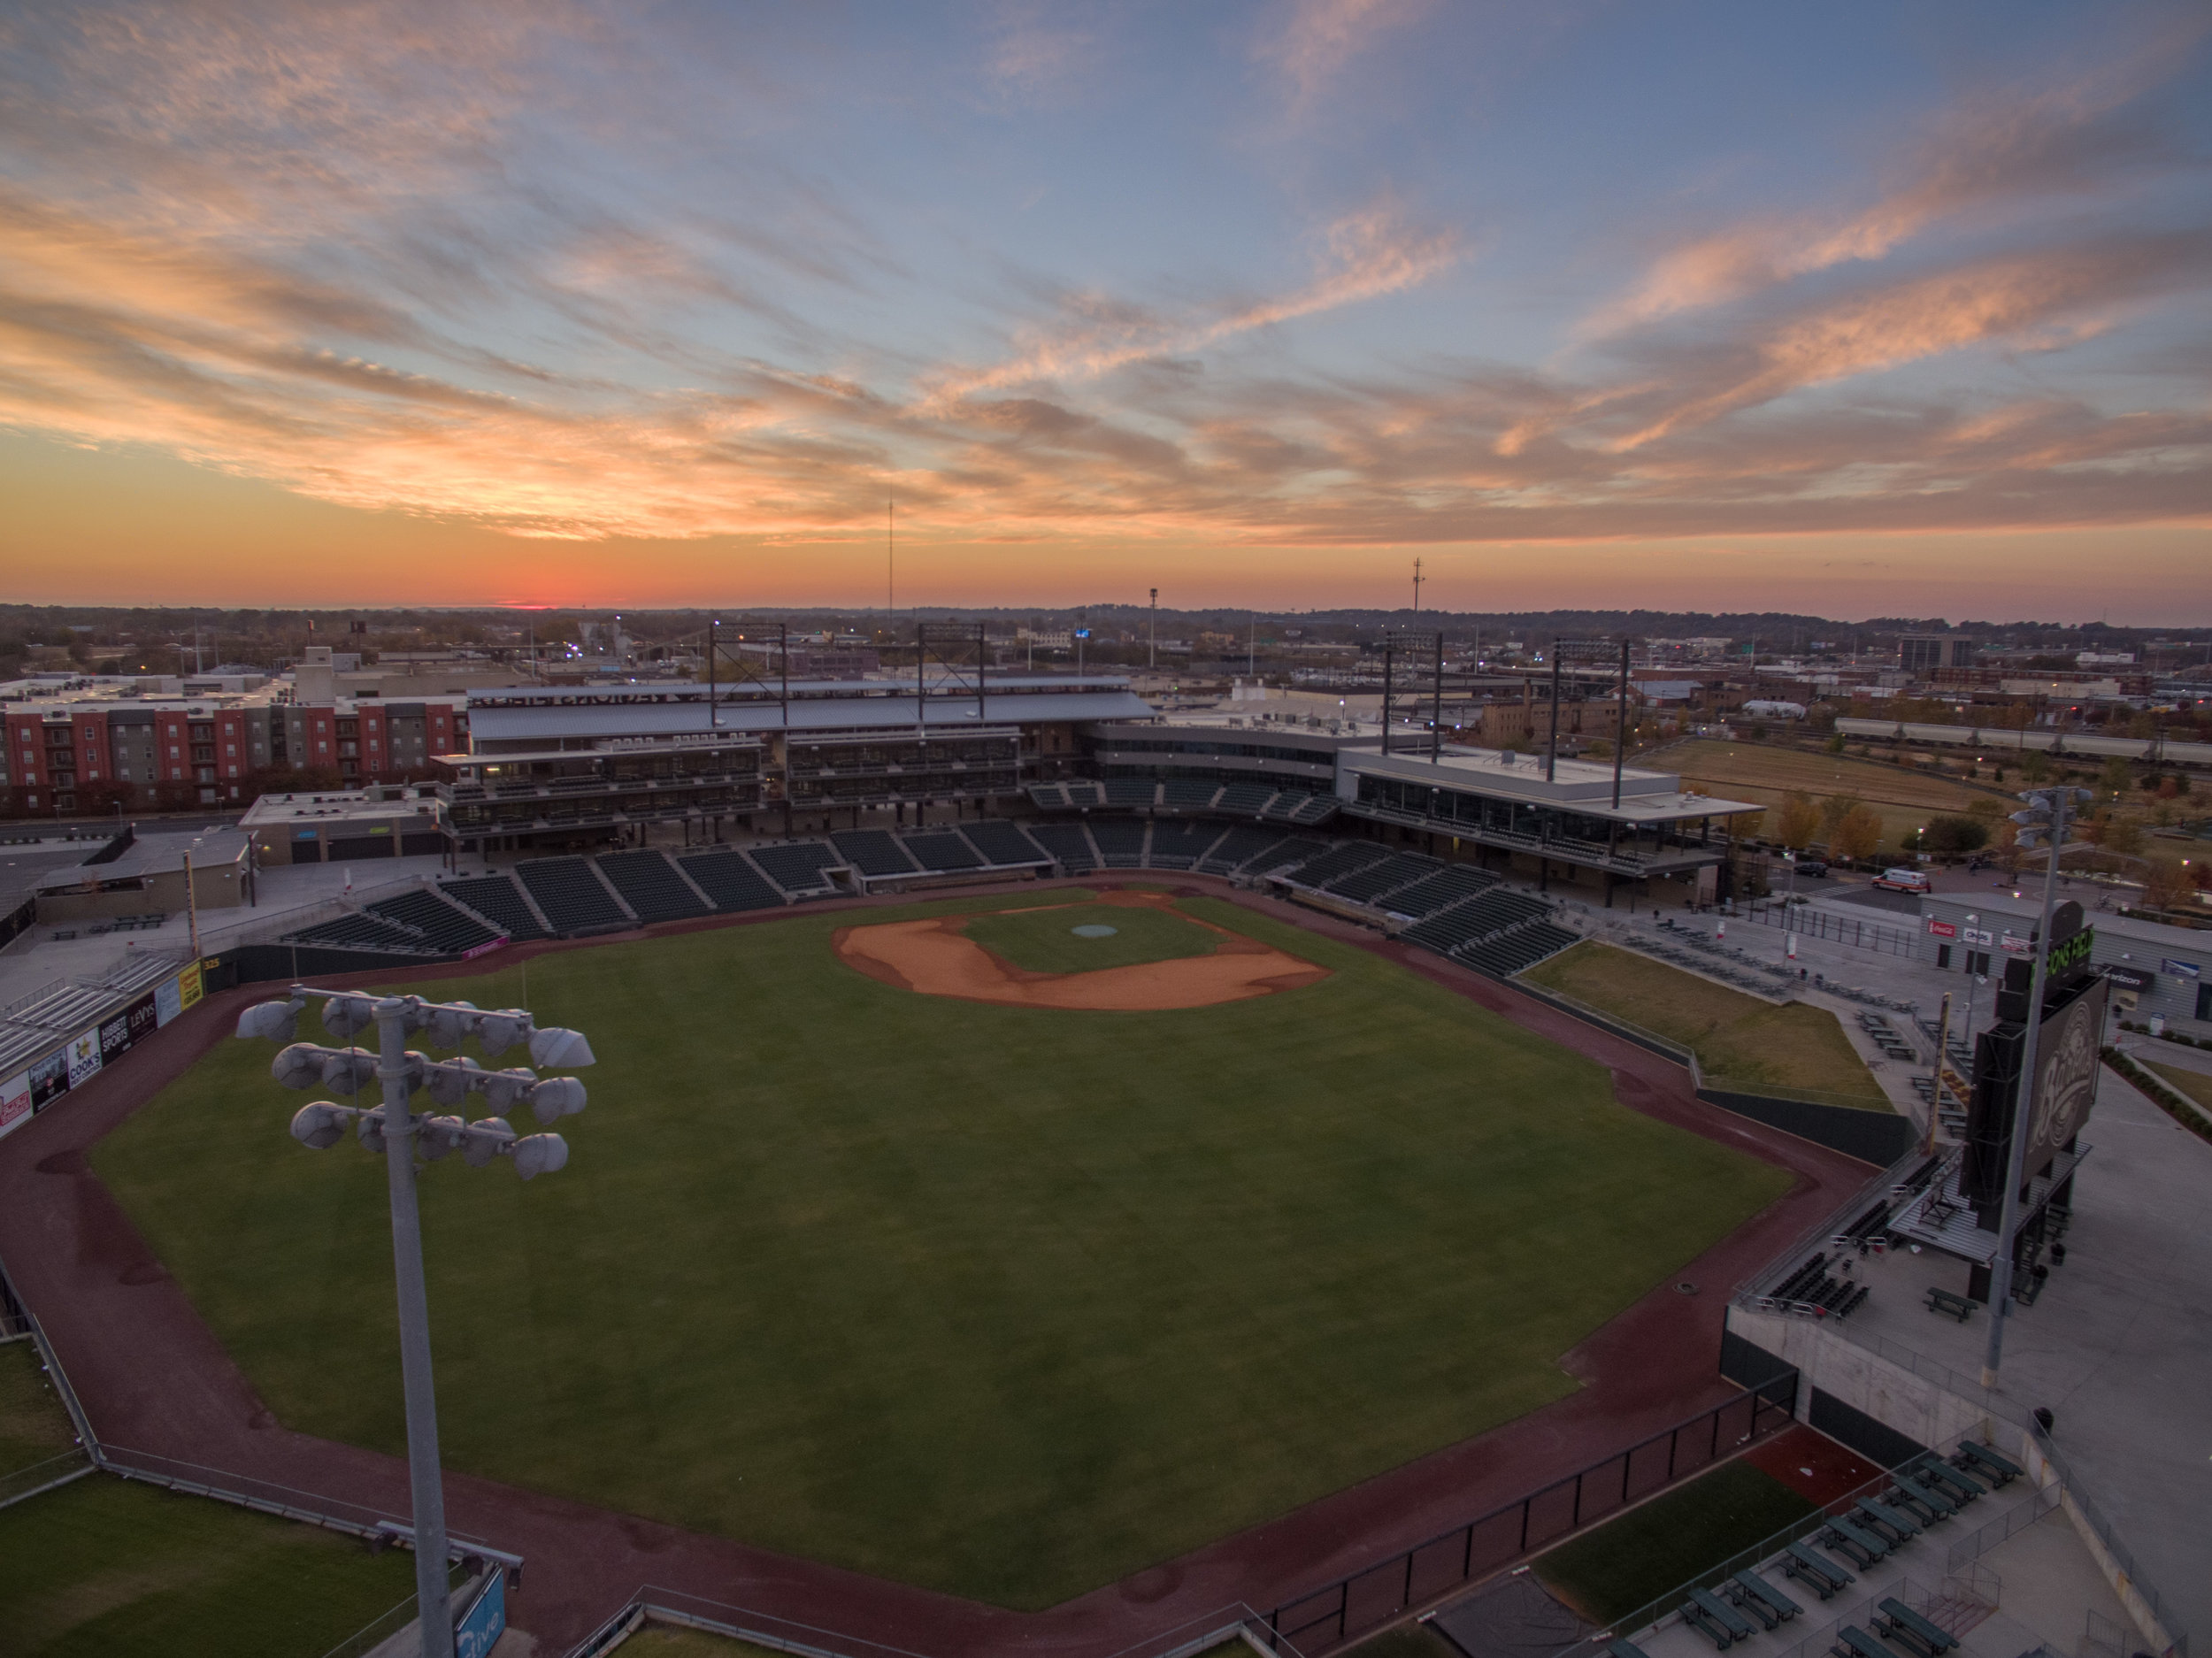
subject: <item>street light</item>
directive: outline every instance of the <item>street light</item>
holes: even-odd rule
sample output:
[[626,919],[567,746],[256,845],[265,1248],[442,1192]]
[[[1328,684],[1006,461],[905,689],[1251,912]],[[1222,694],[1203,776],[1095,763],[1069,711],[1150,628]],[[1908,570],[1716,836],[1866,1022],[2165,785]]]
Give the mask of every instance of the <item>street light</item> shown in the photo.
[[2026,1154],[2025,1124],[2032,1104],[2059,863],[2068,839],[2070,808],[2094,799],[2089,790],[2057,787],[2019,793],[2027,808],[2010,816],[2019,829],[2015,843],[2030,850],[2048,841],[2050,851],[2036,938],[2025,1032],[2017,1084],[2010,1108],[2011,1121],[2006,1178],[1990,1293],[1990,1326],[1981,1383],[1987,1389],[1996,1386],[2012,1279],[2020,1194]]
[[[273,1076],[282,1086],[356,1094],[373,1077],[382,1084],[382,1103],[368,1109],[316,1100],[294,1114],[292,1136],[311,1149],[329,1149],[352,1131],[362,1147],[386,1158],[392,1226],[423,1658],[454,1658],[454,1639],[447,1584],[448,1562],[415,1171],[416,1155],[433,1163],[457,1151],[471,1168],[508,1155],[524,1181],[565,1166],[569,1148],[556,1132],[518,1136],[503,1114],[465,1123],[460,1117],[417,1115],[409,1108],[411,1094],[423,1089],[440,1105],[457,1106],[477,1092],[500,1114],[526,1103],[541,1127],[585,1109],[585,1086],[572,1077],[540,1078],[526,1065],[491,1071],[467,1056],[440,1062],[404,1047],[409,1032],[426,1032],[431,1047],[452,1048],[473,1034],[488,1058],[521,1043],[537,1065],[583,1066],[595,1063],[588,1040],[566,1027],[540,1027],[525,1009],[479,1009],[468,1002],[433,1003],[413,995],[373,995],[295,985],[286,999],[250,1006],[239,1017],[235,1035],[284,1043],[272,1064]],[[310,997],[321,998],[324,1027],[342,1040],[374,1024],[380,1045],[375,1055],[356,1047],[334,1048],[293,1040]]]

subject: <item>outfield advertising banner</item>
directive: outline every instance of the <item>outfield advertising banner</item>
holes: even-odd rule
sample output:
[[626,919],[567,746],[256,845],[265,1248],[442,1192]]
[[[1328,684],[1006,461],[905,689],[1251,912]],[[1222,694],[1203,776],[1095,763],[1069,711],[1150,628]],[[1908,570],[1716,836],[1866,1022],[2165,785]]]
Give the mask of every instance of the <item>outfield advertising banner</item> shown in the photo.
[[456,1626],[454,1643],[456,1658],[486,1658],[506,1629],[504,1600],[505,1573],[495,1566],[485,1588]]
[[31,1098],[29,1072],[24,1071],[0,1081],[0,1138],[31,1119],[35,1112]]
[[70,1087],[69,1055],[66,1048],[57,1051],[29,1067],[30,1090],[34,1110],[42,1110]]
[[196,961],[180,971],[178,980],[180,1010],[188,1010],[203,998],[203,980],[202,963]]
[[180,1014],[183,1009],[180,994],[180,979],[173,978],[164,981],[157,986],[154,994],[157,1025],[165,1026]]
[[97,1028],[81,1032],[71,1040],[66,1049],[66,1086],[73,1088],[80,1086],[102,1069],[104,1062],[99,1033]]

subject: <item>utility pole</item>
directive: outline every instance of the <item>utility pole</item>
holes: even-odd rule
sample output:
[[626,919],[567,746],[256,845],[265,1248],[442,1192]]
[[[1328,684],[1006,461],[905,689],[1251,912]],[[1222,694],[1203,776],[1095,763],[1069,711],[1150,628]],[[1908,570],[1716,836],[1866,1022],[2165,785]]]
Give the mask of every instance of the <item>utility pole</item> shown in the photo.
[[887,612],[892,615],[895,615],[895,498],[887,499]]
[[1413,588],[1413,614],[1417,623],[1419,613],[1420,597],[1420,589],[1424,579],[1422,574],[1423,560],[1417,557],[1414,561]]
[[1150,588],[1150,605],[1149,634],[1148,665],[1148,671],[1156,671],[1156,630],[1158,590],[1156,587]]

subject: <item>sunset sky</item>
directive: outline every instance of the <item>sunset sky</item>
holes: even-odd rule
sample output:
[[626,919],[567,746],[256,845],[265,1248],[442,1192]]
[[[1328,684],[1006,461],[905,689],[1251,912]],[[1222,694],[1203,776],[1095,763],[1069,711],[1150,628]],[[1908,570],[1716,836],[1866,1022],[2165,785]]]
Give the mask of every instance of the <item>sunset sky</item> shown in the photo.
[[0,598],[48,603],[726,604],[885,603],[885,503],[896,498],[900,605],[1162,601],[1265,609],[1405,603],[1416,556],[1440,608],[1497,610],[1562,604],[2212,624],[2212,77],[2202,4],[1420,4],[1417,0],[1247,0],[1209,5],[107,4],[75,0],[0,14]]

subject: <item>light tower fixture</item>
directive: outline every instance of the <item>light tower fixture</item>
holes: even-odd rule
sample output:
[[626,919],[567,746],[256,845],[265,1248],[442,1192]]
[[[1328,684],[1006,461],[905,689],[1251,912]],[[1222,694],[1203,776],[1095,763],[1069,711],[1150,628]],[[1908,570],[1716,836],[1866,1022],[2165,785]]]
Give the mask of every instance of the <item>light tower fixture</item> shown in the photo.
[[[459,1152],[464,1163],[478,1169],[506,1155],[524,1181],[565,1166],[569,1147],[557,1132],[517,1134],[504,1114],[526,1103],[541,1128],[585,1109],[585,1086],[571,1076],[541,1077],[528,1065],[491,1070],[467,1055],[440,1061],[404,1046],[409,1034],[420,1032],[432,1048],[453,1049],[472,1036],[488,1059],[521,1045],[538,1066],[580,1067],[595,1062],[584,1035],[566,1027],[540,1026],[526,1009],[480,1009],[467,1002],[433,1003],[415,995],[377,995],[294,985],[286,999],[250,1006],[239,1017],[235,1035],[283,1043],[272,1065],[273,1077],[284,1086],[357,1094],[373,1079],[381,1083],[381,1103],[365,1108],[321,1099],[303,1106],[291,1118],[290,1134],[310,1149],[328,1149],[351,1132],[364,1148],[386,1158],[407,1432],[422,1658],[455,1658],[447,1579],[448,1562],[415,1166]],[[374,1025],[380,1051],[296,1041],[298,1018],[311,998],[321,998],[324,1029],[343,1040]],[[457,1115],[416,1114],[409,1102],[419,1090],[440,1106],[457,1107],[479,1093],[494,1113],[471,1122]]]

